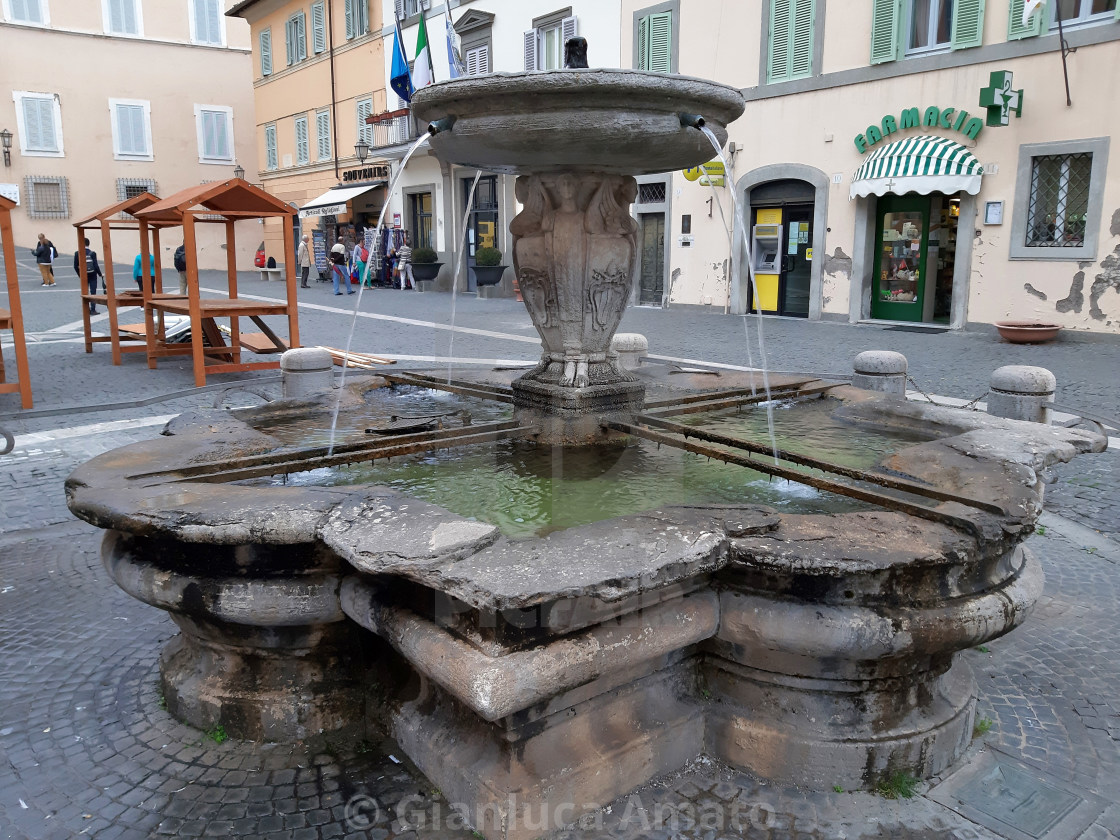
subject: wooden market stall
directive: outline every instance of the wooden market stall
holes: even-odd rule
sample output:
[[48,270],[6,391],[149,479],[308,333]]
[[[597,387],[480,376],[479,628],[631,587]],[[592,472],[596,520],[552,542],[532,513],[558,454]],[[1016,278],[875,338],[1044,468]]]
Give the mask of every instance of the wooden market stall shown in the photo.
[[[293,210],[288,204],[241,179],[235,178],[188,188],[136,212],[143,240],[148,229],[182,225],[186,257],[188,289],[187,297],[154,295],[147,286],[144,290],[148,364],[154,370],[161,356],[192,355],[196,387],[205,385],[206,374],[279,368],[279,358],[268,361],[242,361],[242,350],[256,354],[280,352],[299,345]],[[235,221],[270,218],[281,218],[283,226],[286,303],[238,299],[237,283]],[[198,274],[196,225],[209,223],[225,225],[228,297],[202,297]],[[191,335],[190,343],[168,343],[163,328],[156,325],[161,315],[184,315],[190,317]],[[287,315],[289,338],[286,343],[263,322],[263,316]],[[240,318],[249,318],[262,332],[248,334],[240,332]],[[229,318],[229,344],[216,321]]]
[[[111,238],[111,230],[134,230],[140,232],[139,222],[134,218],[122,218],[120,214],[131,214],[158,202],[160,198],[149,192],[143,193],[107,207],[76,223],[78,253],[84,253],[84,240],[91,232],[100,230],[100,262],[104,275],[104,294],[91,294],[88,290],[85,260],[79,260],[80,291],[86,353],[93,353],[93,343],[109,342],[111,347],[113,365],[120,365],[123,353],[147,351],[143,323],[121,325],[119,311],[133,307],[142,309],[144,301],[141,291],[130,286],[117,290],[114,269]],[[147,235],[141,236],[139,244],[146,276],[151,269],[152,256],[156,257],[157,288],[162,292],[162,280],[158,262],[159,248],[158,229],[152,229],[154,244],[150,248]],[[96,336],[92,334],[89,306],[91,302],[106,307],[110,329],[108,336]],[[96,249],[96,243],[91,242],[91,248]]]
[[0,350],[0,393],[20,393],[22,409],[30,409],[33,405],[19,288],[11,214],[17,203],[0,195],[0,237],[2,241],[8,296],[8,308],[0,308],[0,330],[12,330],[13,336],[17,380],[8,381],[2,350]]

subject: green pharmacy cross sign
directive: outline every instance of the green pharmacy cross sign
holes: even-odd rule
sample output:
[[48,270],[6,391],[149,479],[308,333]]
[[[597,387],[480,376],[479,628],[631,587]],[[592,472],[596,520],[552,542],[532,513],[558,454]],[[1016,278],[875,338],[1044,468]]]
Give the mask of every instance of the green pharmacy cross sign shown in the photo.
[[1023,90],[1012,90],[1012,71],[995,71],[990,74],[990,82],[989,87],[981,89],[980,94],[979,104],[987,109],[986,125],[991,126],[1008,125],[1010,112],[1014,111],[1017,117],[1021,117],[1023,97]]

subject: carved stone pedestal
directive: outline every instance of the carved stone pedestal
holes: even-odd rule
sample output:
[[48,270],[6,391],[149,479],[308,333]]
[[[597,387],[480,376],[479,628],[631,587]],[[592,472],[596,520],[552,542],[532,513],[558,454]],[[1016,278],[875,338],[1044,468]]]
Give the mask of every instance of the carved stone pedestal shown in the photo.
[[513,384],[517,407],[552,418],[541,431],[544,436],[569,442],[598,433],[591,415],[632,411],[641,406],[644,389],[620,367],[609,347],[630,296],[637,254],[637,227],[628,210],[636,195],[636,181],[630,176],[600,173],[528,174],[517,179],[516,192],[525,209],[509,224],[514,244],[514,262],[522,297],[542,340],[543,352],[540,364]]

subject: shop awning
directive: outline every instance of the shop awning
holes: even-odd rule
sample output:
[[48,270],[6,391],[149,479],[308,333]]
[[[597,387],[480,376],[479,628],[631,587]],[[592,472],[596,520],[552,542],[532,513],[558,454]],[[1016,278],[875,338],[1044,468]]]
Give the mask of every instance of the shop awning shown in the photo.
[[913,192],[924,195],[935,191],[950,194],[960,191],[975,195],[979,192],[983,170],[976,158],[961,144],[948,138],[933,136],[918,136],[894,142],[871,153],[856,172],[850,187],[850,198],[890,194],[902,195]]
[[302,218],[341,214],[347,212],[347,203],[353,199],[368,192],[385,186],[386,181],[377,181],[351,187],[337,187],[329,190],[300,208],[298,215]]

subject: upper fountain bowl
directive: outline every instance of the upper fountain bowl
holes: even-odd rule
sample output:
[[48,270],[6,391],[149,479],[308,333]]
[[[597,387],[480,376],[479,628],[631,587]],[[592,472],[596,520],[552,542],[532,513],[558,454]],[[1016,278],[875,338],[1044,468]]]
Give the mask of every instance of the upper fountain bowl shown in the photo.
[[452,127],[433,135],[430,144],[441,160],[490,171],[522,174],[565,171],[605,172],[630,175],[649,174],[695,167],[712,159],[714,150],[702,132],[683,123],[680,115],[699,115],[723,146],[727,138],[726,126],[744,112],[744,99],[736,88],[695,78],[634,70],[572,69],[462,78],[425,87],[414,95],[411,108],[419,120],[430,124],[453,117]]

